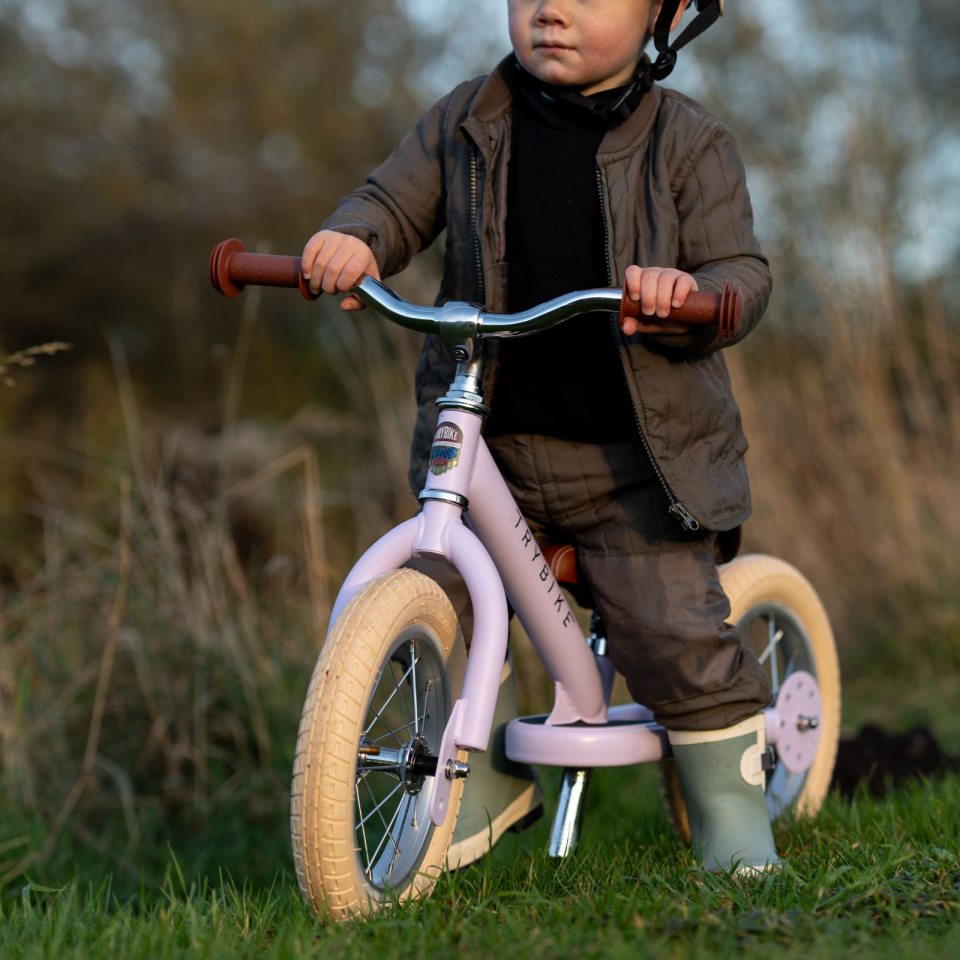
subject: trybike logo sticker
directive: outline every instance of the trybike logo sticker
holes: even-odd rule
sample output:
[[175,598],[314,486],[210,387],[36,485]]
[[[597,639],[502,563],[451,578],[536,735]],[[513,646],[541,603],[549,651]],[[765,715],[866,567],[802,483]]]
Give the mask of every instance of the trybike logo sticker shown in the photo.
[[453,423],[445,422],[439,424],[434,436],[430,456],[430,472],[436,475],[442,474],[452,469],[458,465],[463,442],[463,437],[461,429]]
[[519,509],[517,507],[514,528],[520,532],[521,540],[525,552],[530,553],[530,561],[539,566],[537,574],[541,583],[546,585],[546,594],[550,595],[553,608],[557,615],[562,618],[561,624],[563,628],[567,628],[574,620],[572,613],[558,584],[552,573],[550,565],[546,562],[536,542]]

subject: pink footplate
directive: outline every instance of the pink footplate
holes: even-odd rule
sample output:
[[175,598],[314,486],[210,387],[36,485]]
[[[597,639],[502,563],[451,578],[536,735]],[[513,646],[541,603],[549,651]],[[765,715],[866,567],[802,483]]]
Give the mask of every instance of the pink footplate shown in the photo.
[[795,671],[783,682],[778,693],[775,708],[779,721],[779,730],[776,736],[776,747],[779,760],[790,773],[800,773],[808,769],[813,761],[819,745],[821,734],[822,701],[816,679],[807,671]]
[[518,718],[508,723],[506,731],[506,753],[510,759],[521,762],[579,769],[651,762],[670,754],[666,731],[651,720],[650,710],[635,704],[610,707],[607,724],[548,725],[544,716]]

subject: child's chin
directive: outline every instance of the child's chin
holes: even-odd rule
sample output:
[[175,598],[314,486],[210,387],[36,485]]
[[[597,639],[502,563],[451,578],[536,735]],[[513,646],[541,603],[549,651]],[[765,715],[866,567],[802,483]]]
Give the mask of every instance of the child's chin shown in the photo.
[[530,71],[536,77],[543,82],[558,86],[565,86],[576,87],[580,85],[579,79],[574,75],[573,71],[566,69],[560,65],[551,62],[537,69]]

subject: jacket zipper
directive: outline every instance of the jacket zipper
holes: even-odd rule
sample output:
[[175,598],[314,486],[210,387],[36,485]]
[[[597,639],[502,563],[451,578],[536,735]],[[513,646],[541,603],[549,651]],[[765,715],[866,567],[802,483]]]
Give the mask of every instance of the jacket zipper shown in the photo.
[[478,148],[474,145],[471,150],[470,171],[470,217],[471,221],[475,276],[477,285],[478,303],[485,303],[485,285],[480,234],[479,211],[479,165]]
[[[701,525],[685,506],[676,498],[667,482],[653,453],[643,429],[639,414],[630,386],[629,379],[621,358],[620,364],[639,437],[657,478],[669,501],[669,513],[678,519],[683,528],[692,532],[698,531]],[[596,184],[601,207],[601,219],[603,230],[604,253],[608,285],[613,285],[613,273],[609,250],[609,233],[605,214],[603,180],[599,165],[595,169]],[[611,314],[611,328],[615,344],[619,350],[619,338],[616,317]]]

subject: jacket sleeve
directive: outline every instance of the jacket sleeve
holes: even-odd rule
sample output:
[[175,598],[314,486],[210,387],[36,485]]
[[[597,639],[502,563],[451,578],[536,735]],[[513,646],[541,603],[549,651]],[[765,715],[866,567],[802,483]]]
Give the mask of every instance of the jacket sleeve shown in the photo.
[[443,148],[444,118],[455,91],[429,109],[385,161],[370,173],[365,184],[345,197],[320,227],[359,237],[372,249],[383,277],[394,274],[404,269],[416,253],[430,245],[445,227]]
[[767,306],[772,286],[769,264],[754,233],[752,207],[746,184],[745,170],[738,151],[728,131],[718,123],[680,169],[680,182],[675,197],[680,230],[679,268],[693,274],[700,290],[720,292],[726,280],[736,282],[743,296],[742,324],[736,337],[720,340],[711,326],[678,338],[672,338],[672,345],[694,355],[706,354],[739,341],[755,327]]

